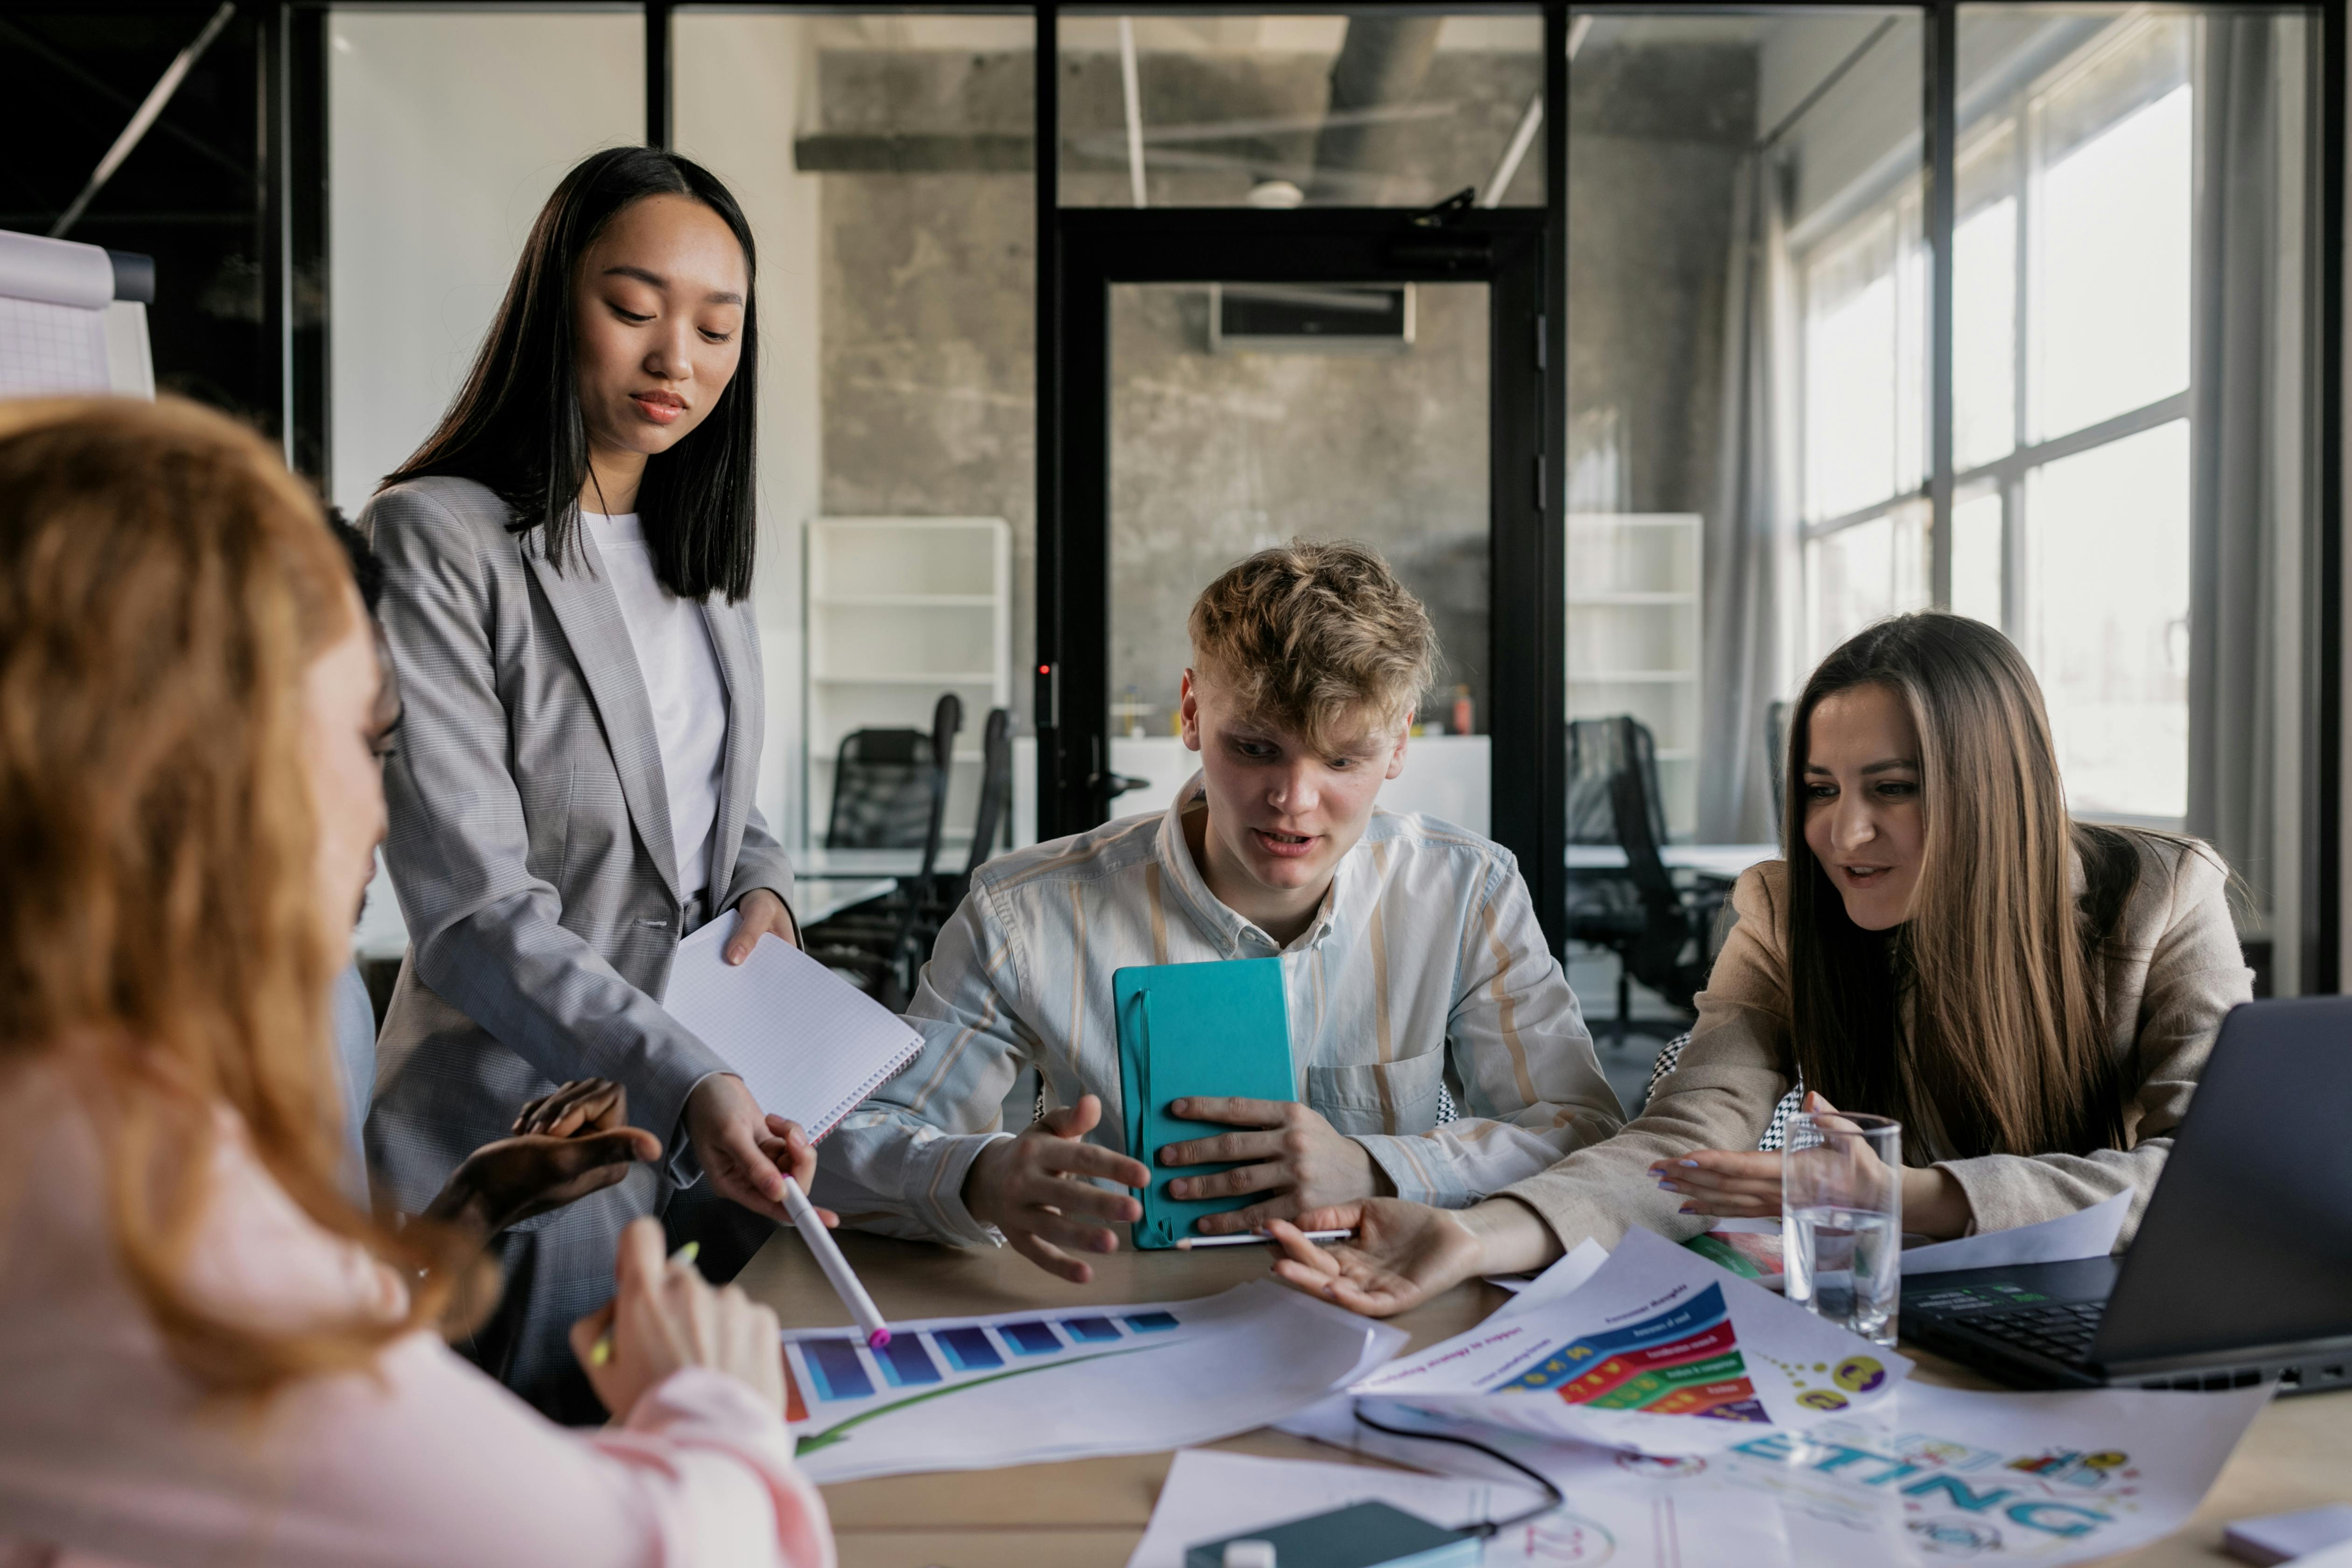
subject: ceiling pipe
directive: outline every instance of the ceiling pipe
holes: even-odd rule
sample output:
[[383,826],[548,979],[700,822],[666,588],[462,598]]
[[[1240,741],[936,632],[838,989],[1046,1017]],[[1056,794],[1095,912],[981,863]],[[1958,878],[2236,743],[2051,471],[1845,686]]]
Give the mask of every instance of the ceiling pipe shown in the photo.
[[[1313,161],[1318,173],[1307,192],[1310,201],[1346,200],[1361,187],[1361,175],[1393,174],[1400,165],[1405,133],[1387,121],[1365,118],[1363,111],[1402,103],[1418,94],[1434,58],[1443,16],[1359,14],[1349,18],[1344,40],[1331,69],[1328,118],[1318,136]],[[1325,171],[1340,177],[1327,180]]]

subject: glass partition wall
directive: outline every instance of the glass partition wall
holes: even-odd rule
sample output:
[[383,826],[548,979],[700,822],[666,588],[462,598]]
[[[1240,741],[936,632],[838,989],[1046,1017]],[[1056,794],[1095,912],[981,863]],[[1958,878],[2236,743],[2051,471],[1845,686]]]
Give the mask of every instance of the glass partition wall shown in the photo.
[[[1571,796],[1571,956],[1591,1011],[1605,1018],[1623,965],[1646,968],[1628,993],[1627,1054],[1640,1060],[1685,1018],[1710,914],[1739,862],[1777,853],[1782,717],[1812,665],[1844,638],[1888,613],[1940,605],[2000,626],[2042,682],[2071,808],[2080,816],[2193,834],[2216,845],[2243,883],[2240,929],[2263,988],[2287,994],[2335,982],[2320,882],[2318,648],[2318,176],[2315,14],[2291,6],[1990,5],[1575,15],[1569,84],[1568,717],[1580,740],[1607,714],[1641,722],[1676,906],[1633,889],[1610,812]],[[1679,964],[1658,956],[1659,926],[1689,921]],[[1955,135],[1940,161],[1929,112],[1941,105]],[[1937,174],[1949,179],[1948,241],[1938,240]],[[1587,756],[1570,764],[1571,790],[1598,788]]]
[[[2333,987],[2338,971],[2333,452],[2313,437],[2339,405],[2326,259],[2341,215],[2323,199],[2342,152],[2321,142],[2319,7],[1968,5],[1359,8],[1240,14],[1225,6],[943,8],[932,14],[752,5],[297,5],[289,51],[328,156],[317,195],[284,194],[299,236],[315,199],[330,370],[323,418],[294,406],[296,451],[349,508],[438,411],[491,310],[525,226],[556,175],[594,146],[664,134],[738,190],[762,246],[764,539],[758,599],[770,668],[765,806],[790,838],[822,838],[833,750],[849,727],[924,722],[941,689],[963,695],[966,741],[951,819],[967,816],[985,708],[1015,717],[1017,834],[1160,804],[1166,669],[1201,579],[1263,539],[1346,532],[1377,540],[1439,614],[1450,667],[1423,703],[1435,742],[1496,746],[1483,825],[1512,844],[1608,1036],[1623,986],[1636,1045],[1687,1018],[1722,894],[1738,867],[1776,851],[1783,706],[1837,641],[1885,614],[1941,605],[2002,627],[2042,679],[2077,813],[2210,839],[2245,884],[2241,929],[2267,987]],[[1120,273],[1102,300],[1101,515],[1070,510],[1071,245],[1223,226],[1275,257],[1346,231],[1364,278],[1269,289],[1251,265],[1216,275]],[[1449,274],[1498,235],[1538,244],[1545,294],[1525,351],[1503,342],[1477,271]],[[1088,787],[1152,773],[1152,795],[1040,797],[1041,742],[1082,721],[1101,746]],[[886,546],[926,563],[919,583],[866,581],[860,564]],[[1063,649],[1069,603],[1092,595],[1101,646]],[[1099,532],[1100,583],[1069,578],[1065,545]],[[1478,827],[1480,788],[1454,778],[1442,807]],[[1610,780],[1632,769],[1643,823],[1620,822]],[[1055,653],[1094,663],[1079,714]]]

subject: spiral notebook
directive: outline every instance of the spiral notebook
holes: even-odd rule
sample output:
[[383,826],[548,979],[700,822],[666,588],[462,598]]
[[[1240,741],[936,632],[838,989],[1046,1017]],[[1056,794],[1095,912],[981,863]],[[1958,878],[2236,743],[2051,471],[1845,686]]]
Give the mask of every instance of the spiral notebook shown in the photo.
[[814,1139],[822,1137],[860,1103],[908,1065],[922,1049],[922,1037],[901,1019],[793,945],[764,933],[743,965],[729,966],[721,954],[737,918],[729,914],[708,923],[679,944],[663,1001],[665,1008],[740,1075],[763,1111],[794,1120]]

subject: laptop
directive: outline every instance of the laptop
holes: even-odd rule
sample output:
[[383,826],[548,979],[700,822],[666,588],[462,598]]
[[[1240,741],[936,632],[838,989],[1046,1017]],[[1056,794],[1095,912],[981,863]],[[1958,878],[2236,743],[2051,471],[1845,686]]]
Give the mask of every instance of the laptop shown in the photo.
[[1900,1308],[1902,1336],[2020,1387],[2105,1386],[2216,1390],[2275,1380],[2282,1394],[2352,1386],[2352,997],[2320,997],[2242,1004],[2228,1014],[2133,1245],[2125,1256],[1932,1274],[1905,1284]]

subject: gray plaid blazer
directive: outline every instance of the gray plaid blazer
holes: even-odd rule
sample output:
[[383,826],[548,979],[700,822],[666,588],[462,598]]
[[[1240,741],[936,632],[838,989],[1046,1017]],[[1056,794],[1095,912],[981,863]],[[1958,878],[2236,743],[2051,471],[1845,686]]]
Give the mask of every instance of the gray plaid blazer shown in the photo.
[[677,942],[705,918],[762,886],[791,902],[791,863],[752,805],[762,737],[763,680],[751,605],[703,606],[730,705],[714,867],[730,868],[723,887],[684,886],[677,866],[655,721],[628,632],[591,539],[560,569],[542,553],[543,530],[509,532],[510,510],[482,484],[438,476],[401,483],[376,495],[360,520],[386,569],[381,613],[406,710],[385,780],[390,821],[385,854],[411,939],[381,1037],[366,1144],[377,1177],[406,1212],[420,1211],[467,1152],[506,1133],[519,1107],[564,1079],[598,1075],[626,1086],[631,1121],[665,1141],[672,1181],[692,1182],[678,1121],[692,1086],[726,1065],[658,1005]]

